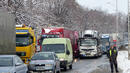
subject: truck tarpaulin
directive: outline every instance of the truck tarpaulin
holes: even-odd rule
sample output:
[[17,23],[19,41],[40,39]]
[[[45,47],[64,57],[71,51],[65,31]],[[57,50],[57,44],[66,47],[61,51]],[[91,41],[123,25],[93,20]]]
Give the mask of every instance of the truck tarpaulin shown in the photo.
[[15,41],[16,43],[15,38],[16,40],[15,36],[16,38],[15,31],[15,17],[11,14],[7,13],[9,12],[5,10],[6,9],[0,8],[0,54],[15,54],[16,52],[16,46]]

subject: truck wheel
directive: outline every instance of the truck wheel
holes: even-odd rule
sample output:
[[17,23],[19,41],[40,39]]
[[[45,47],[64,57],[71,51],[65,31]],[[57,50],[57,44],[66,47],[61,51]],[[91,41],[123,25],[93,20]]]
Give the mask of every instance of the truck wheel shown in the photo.
[[64,71],[67,71],[67,66],[65,66],[64,69]]
[[56,68],[53,72],[53,73],[57,73]]
[[53,71],[53,73],[57,73],[56,66]]
[[69,69],[72,69],[72,63],[69,67]]
[[27,73],[34,73],[31,71],[27,71]]
[[61,73],[59,70],[57,73]]

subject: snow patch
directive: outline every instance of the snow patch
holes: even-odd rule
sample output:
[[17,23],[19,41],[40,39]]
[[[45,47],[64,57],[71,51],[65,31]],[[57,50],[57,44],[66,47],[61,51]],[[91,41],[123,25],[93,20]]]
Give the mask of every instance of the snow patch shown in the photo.
[[123,73],[130,73],[130,60],[128,60],[128,51],[120,51],[119,50],[117,59],[119,68],[123,70]]

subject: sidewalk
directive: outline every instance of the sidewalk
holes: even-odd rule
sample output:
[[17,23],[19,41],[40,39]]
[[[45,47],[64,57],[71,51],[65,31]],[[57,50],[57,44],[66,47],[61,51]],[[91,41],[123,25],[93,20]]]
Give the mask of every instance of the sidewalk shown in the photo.
[[128,51],[120,51],[119,50],[117,59],[118,63],[118,67],[122,70],[124,71],[121,73],[130,73],[130,60],[128,60]]

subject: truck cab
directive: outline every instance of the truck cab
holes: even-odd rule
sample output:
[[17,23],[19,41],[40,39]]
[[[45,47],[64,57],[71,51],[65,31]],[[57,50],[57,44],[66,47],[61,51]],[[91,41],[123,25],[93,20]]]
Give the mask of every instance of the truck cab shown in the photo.
[[24,25],[16,25],[16,54],[21,57],[21,58],[24,62],[24,63],[28,64],[29,63],[29,59],[31,59],[31,57],[35,54],[36,48],[36,38],[34,32],[34,30],[30,27],[28,27]]
[[110,47],[110,35],[108,34],[102,34],[101,39],[101,45],[102,43],[101,48],[104,54],[106,54]]
[[101,52],[101,50],[98,43],[98,40],[94,38],[80,38],[79,43],[80,53],[80,57],[97,57],[102,55]]

